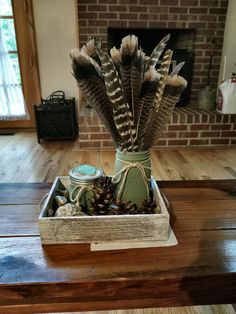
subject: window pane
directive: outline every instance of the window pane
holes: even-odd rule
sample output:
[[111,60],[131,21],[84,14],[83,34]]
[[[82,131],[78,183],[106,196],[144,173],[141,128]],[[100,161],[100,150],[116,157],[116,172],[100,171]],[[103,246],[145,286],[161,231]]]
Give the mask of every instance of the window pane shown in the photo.
[[6,48],[9,50],[13,50],[13,51],[17,50],[15,32],[14,23],[13,19],[0,19],[0,25],[5,41]]
[[12,10],[11,0],[0,0],[0,15],[4,15],[11,16],[13,15]]
[[20,70],[18,56],[17,54],[10,54],[10,58],[14,69],[16,74],[17,79],[19,84],[21,84],[21,79]]

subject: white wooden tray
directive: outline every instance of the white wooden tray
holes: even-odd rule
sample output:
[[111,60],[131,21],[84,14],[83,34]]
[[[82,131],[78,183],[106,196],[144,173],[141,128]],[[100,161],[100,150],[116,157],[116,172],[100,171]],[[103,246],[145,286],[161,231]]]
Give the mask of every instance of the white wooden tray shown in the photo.
[[42,244],[54,244],[87,243],[109,242],[116,241],[150,241],[159,240],[166,241],[169,237],[169,214],[164,201],[154,178],[152,178],[151,185],[152,185],[154,200],[160,205],[161,213],[142,215],[118,215],[96,216],[84,216],[62,217],[47,217],[47,212],[52,206],[55,196],[56,190],[66,188],[69,184],[69,177],[57,177],[54,182],[39,216],[39,225],[41,240]]

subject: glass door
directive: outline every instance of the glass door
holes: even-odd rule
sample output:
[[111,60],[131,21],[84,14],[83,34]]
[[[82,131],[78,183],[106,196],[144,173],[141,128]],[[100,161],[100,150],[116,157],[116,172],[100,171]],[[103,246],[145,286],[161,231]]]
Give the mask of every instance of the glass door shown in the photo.
[[15,30],[13,13],[12,8],[11,0],[0,0],[0,27],[5,40],[6,47],[17,77],[18,83],[21,84],[21,79],[17,48]]
[[[0,121],[0,128],[30,127],[34,127],[33,104],[34,104],[40,101],[40,89],[38,69],[37,54],[35,38],[33,15],[32,4],[32,0],[0,0],[0,22],[1,32],[4,38],[5,46],[8,55],[8,59],[14,72],[14,76],[15,80],[14,85],[18,84],[23,93],[27,112],[29,113],[29,119],[26,119],[27,115],[25,115],[25,119],[10,121]],[[15,111],[19,110],[20,103],[15,102]],[[24,107],[20,109],[24,111]],[[4,104],[0,104],[1,107]]]

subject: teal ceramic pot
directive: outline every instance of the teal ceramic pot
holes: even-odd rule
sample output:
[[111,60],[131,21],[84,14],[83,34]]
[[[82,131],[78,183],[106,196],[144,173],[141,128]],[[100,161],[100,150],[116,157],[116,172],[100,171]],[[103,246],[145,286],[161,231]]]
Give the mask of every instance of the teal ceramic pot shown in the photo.
[[123,152],[118,149],[116,153],[115,168],[115,174],[112,181],[117,182],[116,194],[116,198],[122,200],[128,200],[137,205],[139,208],[144,200],[149,198],[150,192],[151,167],[150,156],[149,151],[135,152]]

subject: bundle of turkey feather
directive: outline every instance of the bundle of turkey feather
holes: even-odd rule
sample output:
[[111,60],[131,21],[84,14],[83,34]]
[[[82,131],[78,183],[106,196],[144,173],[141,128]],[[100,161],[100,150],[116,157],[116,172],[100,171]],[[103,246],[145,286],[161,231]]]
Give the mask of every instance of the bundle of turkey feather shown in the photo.
[[[169,120],[173,109],[175,105],[179,100],[181,93],[187,85],[186,80],[178,74],[184,63],[179,64],[169,73],[172,55],[172,51],[168,50],[164,51],[170,36],[168,35],[161,40],[152,53],[150,57],[146,56],[138,46],[138,38],[132,34],[123,38],[120,49],[112,48],[109,54],[101,49],[100,45],[95,45],[94,40],[89,41],[81,50],[75,49],[71,50],[70,55],[72,62],[73,75],[75,76],[79,86],[84,93],[88,101],[98,113],[102,121],[110,133],[116,145],[120,150],[129,152],[136,151],[143,151],[151,148],[156,140],[161,134],[166,124]],[[162,54],[164,54],[161,63],[159,60]]]

